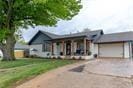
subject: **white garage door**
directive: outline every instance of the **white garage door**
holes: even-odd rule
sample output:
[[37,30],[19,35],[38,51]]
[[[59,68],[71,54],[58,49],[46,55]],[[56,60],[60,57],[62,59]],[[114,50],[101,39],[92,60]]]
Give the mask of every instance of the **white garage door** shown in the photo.
[[123,43],[116,43],[114,44],[100,44],[99,47],[99,56],[102,57],[121,57],[122,59],[123,55]]

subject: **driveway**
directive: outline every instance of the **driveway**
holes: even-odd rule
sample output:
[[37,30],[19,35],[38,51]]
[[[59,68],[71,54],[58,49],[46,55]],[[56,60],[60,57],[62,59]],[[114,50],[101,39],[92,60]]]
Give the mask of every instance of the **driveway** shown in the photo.
[[118,76],[122,77],[126,77],[130,78],[133,74],[133,61],[132,61],[128,59],[117,59],[113,58],[115,59],[96,59],[98,60],[88,62],[88,63],[85,68],[85,71],[98,74],[105,75]]
[[133,88],[133,82],[132,78],[133,72],[133,62],[128,60],[122,59],[96,59],[98,60],[94,60],[85,62],[78,63],[60,68],[49,72],[41,75],[15,88]]

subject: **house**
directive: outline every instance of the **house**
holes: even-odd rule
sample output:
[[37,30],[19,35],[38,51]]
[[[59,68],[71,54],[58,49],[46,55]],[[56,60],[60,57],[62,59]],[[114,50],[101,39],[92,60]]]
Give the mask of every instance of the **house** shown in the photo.
[[43,31],[38,31],[34,37],[29,41],[30,51],[30,55],[35,55],[41,57],[58,57],[60,56],[62,58],[77,58],[90,59],[95,57],[108,58],[130,58],[132,57],[133,49],[132,51],[133,43],[132,44],[133,36],[133,32],[126,32],[107,34],[103,34],[105,33],[101,30],[94,30],[96,31],[83,32],[71,34],[63,35],[58,35]]
[[25,44],[19,43],[17,42],[15,45],[14,49],[14,53],[16,58],[20,58],[29,57],[29,46]]
[[[29,55],[29,46],[28,45],[17,42],[16,43],[14,49],[14,53],[16,58],[21,58],[30,56]],[[0,49],[0,57],[3,57],[2,51]]]
[[16,43],[14,49],[17,50],[29,50],[29,45],[17,42]]

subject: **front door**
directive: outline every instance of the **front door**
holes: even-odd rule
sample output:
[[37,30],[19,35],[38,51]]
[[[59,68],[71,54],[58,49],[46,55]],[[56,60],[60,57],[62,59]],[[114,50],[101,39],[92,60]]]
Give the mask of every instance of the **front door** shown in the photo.
[[66,55],[71,55],[71,43],[66,43]]

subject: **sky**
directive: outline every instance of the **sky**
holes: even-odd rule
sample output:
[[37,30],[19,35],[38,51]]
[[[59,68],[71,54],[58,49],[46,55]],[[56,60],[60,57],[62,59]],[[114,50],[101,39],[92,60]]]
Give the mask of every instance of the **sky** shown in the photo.
[[34,28],[29,28],[28,30],[24,30],[23,32],[23,36],[26,41],[28,41],[35,35],[38,30],[42,30],[50,32],[57,34],[66,34],[79,32],[86,28],[93,30],[103,29],[104,33],[111,33],[118,32],[129,31],[133,31],[133,0],[82,0],[82,3],[83,7],[80,11],[79,14],[72,18],[74,19],[67,21],[59,21],[56,27],[46,27],[38,26]]

